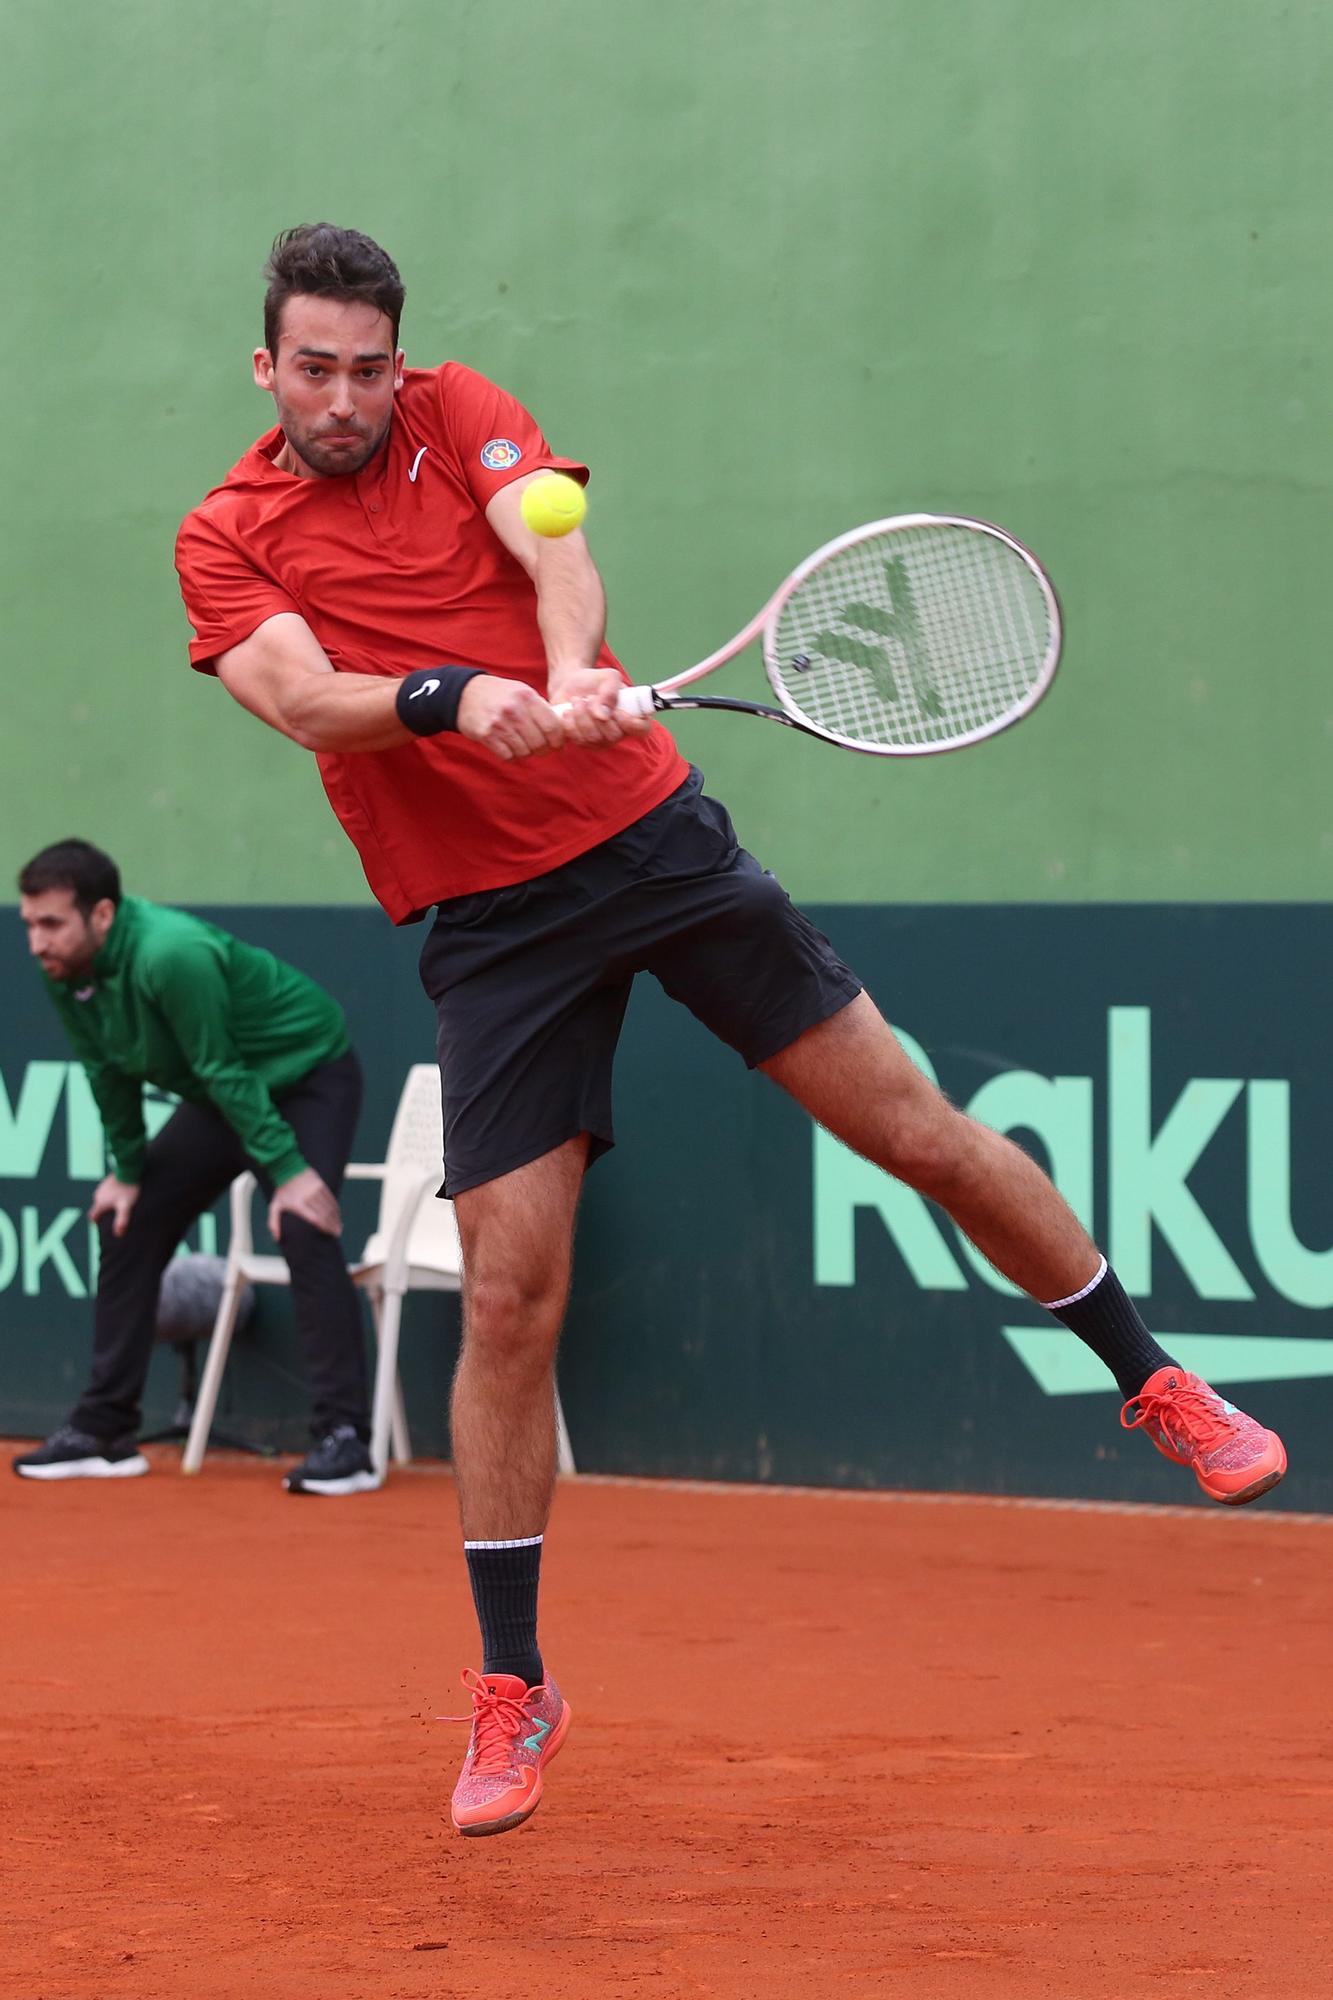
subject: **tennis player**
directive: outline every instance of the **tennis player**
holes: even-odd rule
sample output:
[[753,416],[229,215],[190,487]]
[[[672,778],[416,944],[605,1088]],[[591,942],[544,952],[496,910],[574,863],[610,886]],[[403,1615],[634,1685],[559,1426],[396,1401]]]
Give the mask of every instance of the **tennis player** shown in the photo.
[[555,468],[585,482],[586,467],[554,454],[532,416],[504,390],[459,363],[407,370],[398,339],[404,288],[389,255],[360,233],[320,223],[279,236],[267,268],[264,339],[252,367],[278,419],[182,524],[176,558],[194,637],[190,657],[260,719],[316,754],[326,791],[387,914],[400,925],[434,913],[420,967],[436,1011],[445,1121],[445,1192],[455,1200],[464,1250],[465,1334],[452,1397],[452,1436],[465,1548],[484,1647],[481,1671],[464,1674],[473,1696],[472,1736],[453,1800],[453,1822],[467,1835],[503,1832],[531,1814],[570,1714],[537,1646],[538,1567],[553,1487],[553,1363],[569,1282],[574,1217],[585,1169],[613,1143],[610,1081],[614,1049],[633,975],[644,970],[849,1146],[939,1203],[1005,1276],[1051,1310],[1105,1361],[1126,1400],[1125,1416],[1221,1501],[1248,1501],[1281,1478],[1286,1460],[1279,1438],[1228,1405],[1163,1351],[1059,1193],[1024,1151],[955,1110],[909,1060],[853,973],[737,840],[728,816],[658,724],[616,714],[624,673],[604,642],[604,590],[582,533],[541,540],[522,521],[519,495],[532,475]]
[[[163,1271],[188,1228],[248,1166],[270,1197],[268,1224],[290,1268],[295,1313],[313,1393],[312,1450],[284,1482],[290,1492],[339,1497],[378,1487],[369,1452],[368,1382],[360,1305],[343,1257],[337,1192],[350,1154],[361,1098],[361,1071],[340,1006],[309,977],[207,922],[122,893],[119,870],[109,856],[86,841],[69,839],[41,851],[19,874],[21,920],[70,1043],[87,1074],[104,1126],[112,1167],[95,1192],[90,1212],[100,1235],[91,1378],[70,1419],[40,1446],[14,1460],[14,1470],[26,1479],[126,1478],[149,1471],[136,1440]],[[151,1140],[145,1131],[144,1084],[176,1094],[183,1100]]]

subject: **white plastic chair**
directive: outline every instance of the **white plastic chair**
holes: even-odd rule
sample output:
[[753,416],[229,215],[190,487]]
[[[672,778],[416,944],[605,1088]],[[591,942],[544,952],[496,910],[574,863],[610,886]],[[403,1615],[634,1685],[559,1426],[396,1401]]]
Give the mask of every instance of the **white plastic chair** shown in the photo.
[[[372,1405],[371,1459],[381,1478],[387,1469],[390,1443],[397,1463],[410,1462],[411,1446],[397,1365],[402,1302],[408,1290],[460,1291],[462,1274],[461,1247],[452,1203],[434,1198],[440,1178],[443,1143],[439,1072],[434,1064],[417,1064],[406,1075],[383,1164],[352,1163],[346,1168],[346,1179],[381,1181],[378,1221],[359,1261],[348,1268],[354,1283],[368,1294],[378,1347]],[[251,1207],[256,1179],[247,1171],[231,1187],[231,1235],[224,1284],[181,1468],[195,1474],[202,1466],[244,1283],[288,1285],[291,1279],[284,1258],[254,1252]],[[576,1470],[558,1391],[556,1405],[558,1466],[563,1475]]]

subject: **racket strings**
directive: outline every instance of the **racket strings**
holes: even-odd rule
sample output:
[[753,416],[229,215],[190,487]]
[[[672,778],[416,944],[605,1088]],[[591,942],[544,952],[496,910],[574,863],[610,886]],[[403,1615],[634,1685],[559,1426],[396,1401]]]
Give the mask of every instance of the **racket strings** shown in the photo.
[[1043,678],[1055,639],[1051,610],[1037,575],[1021,553],[983,528],[939,522],[885,532],[836,551],[803,578],[786,600],[765,636],[766,665],[775,687],[792,711],[831,734],[868,745],[924,748],[988,731],[1024,710]]

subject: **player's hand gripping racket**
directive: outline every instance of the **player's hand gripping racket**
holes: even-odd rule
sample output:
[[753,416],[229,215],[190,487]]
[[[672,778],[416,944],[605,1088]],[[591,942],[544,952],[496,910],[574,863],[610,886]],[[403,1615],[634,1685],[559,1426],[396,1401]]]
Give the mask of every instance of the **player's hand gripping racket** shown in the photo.
[[[681,709],[723,709],[771,719],[847,748],[880,755],[912,756],[956,749],[997,734],[1029,713],[1052,683],[1061,651],[1061,616],[1055,590],[1034,556],[1008,533],[978,519],[917,514],[886,519],[847,532],[807,557],[750,623],[717,653],[653,686],[630,686],[618,697],[620,710],[634,714]],[[681,693],[761,636],[765,669],[781,707]]]

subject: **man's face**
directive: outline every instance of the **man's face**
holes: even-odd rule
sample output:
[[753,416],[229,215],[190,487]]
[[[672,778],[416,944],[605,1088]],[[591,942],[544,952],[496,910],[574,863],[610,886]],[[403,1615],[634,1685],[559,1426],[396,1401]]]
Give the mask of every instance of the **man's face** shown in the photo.
[[389,433],[395,392],[402,384],[403,355],[394,349],[391,321],[372,305],[299,294],[286,301],[281,316],[276,355],[261,348],[254,353],[254,377],[258,386],[273,395],[280,424],[297,462],[290,468],[303,477],[334,477],[359,472],[376,453]]
[[78,907],[72,889],[56,888],[20,897],[20,917],[27,931],[30,951],[50,978],[63,981],[77,979],[87,972],[114,922],[115,906],[108,898],[98,902],[86,916]]

